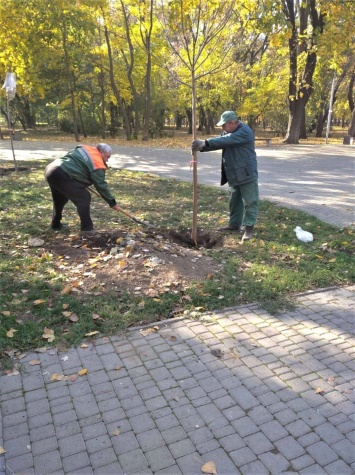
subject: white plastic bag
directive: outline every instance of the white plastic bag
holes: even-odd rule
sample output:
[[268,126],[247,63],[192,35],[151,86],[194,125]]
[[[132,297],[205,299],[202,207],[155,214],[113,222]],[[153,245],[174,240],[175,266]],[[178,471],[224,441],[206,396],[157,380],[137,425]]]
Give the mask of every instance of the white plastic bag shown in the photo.
[[303,242],[312,242],[313,240],[313,234],[307,231],[304,231],[301,227],[297,226],[294,230],[298,239]]
[[8,72],[6,75],[5,81],[2,87],[2,89],[6,89],[6,94],[9,100],[15,99],[14,98],[16,94],[16,77],[14,73]]

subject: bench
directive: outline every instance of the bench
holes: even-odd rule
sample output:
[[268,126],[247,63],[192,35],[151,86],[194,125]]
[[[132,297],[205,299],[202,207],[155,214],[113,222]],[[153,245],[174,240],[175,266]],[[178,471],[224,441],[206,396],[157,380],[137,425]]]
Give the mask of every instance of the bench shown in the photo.
[[10,138],[10,134],[12,134],[12,136],[13,140],[17,141],[21,141],[22,139],[22,132],[20,131],[0,130],[0,139],[3,140],[8,138],[9,140]]
[[266,142],[266,145],[269,146],[271,145],[271,140],[273,139],[269,138],[255,138],[255,141],[261,141]]

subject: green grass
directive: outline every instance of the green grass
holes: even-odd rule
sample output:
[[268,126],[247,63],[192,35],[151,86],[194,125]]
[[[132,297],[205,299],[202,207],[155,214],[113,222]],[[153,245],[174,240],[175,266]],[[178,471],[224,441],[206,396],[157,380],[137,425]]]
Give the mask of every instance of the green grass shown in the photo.
[[[265,201],[261,202],[256,239],[242,245],[236,236],[227,237],[224,248],[202,249],[201,253],[206,254],[224,266],[224,270],[210,279],[193,283],[184,293],[185,298],[173,293],[164,293],[158,302],[150,298],[144,298],[144,309],[140,305],[143,297],[123,292],[107,292],[102,295],[63,293],[68,275],[65,266],[58,268],[51,255],[27,246],[28,237],[48,237],[51,212],[51,196],[43,176],[46,161],[23,162],[29,170],[1,175],[0,235],[0,357],[4,357],[12,350],[23,351],[47,345],[42,336],[44,327],[53,329],[56,338],[51,345],[70,346],[83,340],[87,332],[98,331],[103,334],[112,334],[136,323],[154,321],[174,315],[174,309],[178,306],[191,315],[199,316],[198,307],[208,311],[257,301],[272,313],[292,307],[292,296],[296,293],[321,287],[344,285],[354,281],[354,232],[350,229],[338,229],[302,212],[281,207]],[[153,175],[120,170],[110,170],[107,174],[107,181],[122,207],[138,217],[166,228],[191,228],[192,192],[191,185],[173,180],[166,180]],[[228,193],[222,189],[199,186],[199,227],[211,231],[227,221]],[[97,229],[116,231],[118,226],[126,229],[137,227],[134,223],[109,209],[108,205],[95,198],[91,213]],[[293,230],[298,225],[312,232],[316,240],[307,244],[298,241]],[[74,207],[68,203],[64,218],[74,228],[78,226],[78,219]],[[63,315],[64,307],[81,316],[77,324],[70,323]],[[2,162],[0,168],[13,167],[12,162]],[[101,319],[93,321],[92,313],[100,314]],[[6,335],[11,328],[15,330],[13,338]]]

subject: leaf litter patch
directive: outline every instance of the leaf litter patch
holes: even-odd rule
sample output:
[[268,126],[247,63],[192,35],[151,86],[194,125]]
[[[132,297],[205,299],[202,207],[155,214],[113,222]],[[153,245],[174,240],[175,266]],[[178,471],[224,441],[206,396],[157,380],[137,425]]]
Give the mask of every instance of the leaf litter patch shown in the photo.
[[222,270],[222,265],[209,256],[204,250],[223,245],[223,237],[200,231],[199,236],[200,247],[195,246],[188,232],[174,231],[168,229],[146,230],[136,229],[132,231],[127,231],[123,229],[117,229],[113,231],[102,231],[91,235],[81,236],[77,234],[56,233],[50,236],[44,247],[53,256],[55,264],[60,271],[65,273],[68,286],[74,286],[76,291],[105,293],[109,291],[126,292],[155,298],[166,292],[181,293],[194,281],[200,281],[211,277]]

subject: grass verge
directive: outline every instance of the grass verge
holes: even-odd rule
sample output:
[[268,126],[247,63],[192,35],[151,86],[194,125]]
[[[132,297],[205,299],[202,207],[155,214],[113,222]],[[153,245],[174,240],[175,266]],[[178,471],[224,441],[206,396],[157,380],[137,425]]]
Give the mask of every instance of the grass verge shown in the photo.
[[[300,211],[277,206],[269,202],[261,202],[256,238],[242,245],[235,236],[228,237],[223,248],[200,250],[223,265],[223,271],[213,278],[191,284],[182,296],[168,291],[159,299],[147,299],[143,308],[137,296],[128,293],[97,295],[76,295],[63,293],[68,279],[66,267],[54,265],[51,255],[28,246],[28,238],[47,236],[51,212],[51,196],[42,173],[48,162],[44,161],[25,162],[26,169],[17,173],[5,171],[13,167],[12,162],[2,162],[0,223],[1,227],[0,270],[0,357],[5,358],[10,354],[48,345],[67,346],[78,343],[94,330],[104,334],[112,334],[140,321],[151,322],[171,316],[177,303],[187,315],[198,317],[201,311],[207,311],[254,302],[258,302],[272,313],[292,307],[292,295],[306,290],[354,282],[354,231],[350,229],[338,229]],[[161,178],[154,175],[120,170],[109,170],[107,180],[122,206],[138,217],[167,228],[191,227],[192,189],[190,184]],[[222,189],[199,186],[199,226],[205,230],[214,229],[225,222],[228,205],[228,193]],[[92,207],[92,216],[97,229],[113,230],[117,228],[117,218],[105,203],[95,202]],[[297,240],[293,230],[298,224],[314,234],[315,241],[306,244]],[[74,207],[68,204],[65,219],[76,227],[78,220]],[[79,321],[70,325],[62,313],[66,307],[80,317]],[[53,331],[55,338],[53,342],[43,337],[45,327]],[[123,219],[121,226],[127,228],[137,225]],[[93,321],[92,314],[100,314],[100,319]]]

